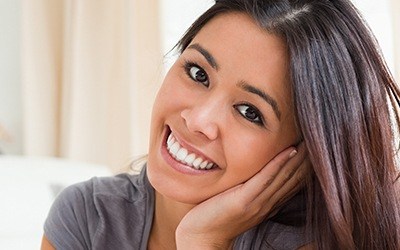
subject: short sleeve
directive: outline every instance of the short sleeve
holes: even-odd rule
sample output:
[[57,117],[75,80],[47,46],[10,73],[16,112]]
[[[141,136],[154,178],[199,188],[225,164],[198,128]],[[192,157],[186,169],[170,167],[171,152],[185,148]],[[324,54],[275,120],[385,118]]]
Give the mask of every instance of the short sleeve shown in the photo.
[[76,250],[81,249],[91,249],[91,238],[90,236],[94,234],[96,229],[96,223],[98,220],[93,200],[92,180],[87,182],[76,184],[66,188],[58,195],[53,204],[44,225],[44,234],[56,249],[72,249]]

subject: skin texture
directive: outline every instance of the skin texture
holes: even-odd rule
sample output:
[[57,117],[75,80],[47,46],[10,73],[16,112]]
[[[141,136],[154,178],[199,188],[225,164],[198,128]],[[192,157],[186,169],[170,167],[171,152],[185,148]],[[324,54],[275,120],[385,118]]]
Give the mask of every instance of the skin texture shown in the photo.
[[[299,143],[299,136],[296,130],[291,102],[287,63],[288,57],[284,43],[279,37],[266,33],[248,16],[240,13],[231,13],[218,16],[205,25],[171,68],[166,77],[156,99],[153,111],[148,166],[148,175],[151,183],[156,190],[156,212],[149,244],[155,248],[160,247],[167,249],[192,247],[196,245],[204,249],[209,248],[229,248],[234,237],[260,222],[295,191],[307,171],[305,166],[298,168],[305,159],[305,150],[286,164],[295,144]],[[220,167],[201,175],[192,175],[177,171],[166,161],[161,152],[165,144],[165,134],[168,129],[182,141],[204,154]],[[264,118],[265,124],[260,126],[249,121],[234,107],[244,103],[249,103],[257,108]],[[276,101],[280,114],[279,119],[271,105],[257,95],[244,90],[240,87],[243,82],[262,90]],[[187,75],[185,62],[196,65],[195,72],[200,68],[207,74],[207,78],[196,79]],[[216,67],[212,67],[198,47],[208,52],[215,60]],[[232,221],[238,222],[233,226]]]
[[[155,214],[148,249],[228,249],[232,247],[234,238],[272,214],[299,189],[301,181],[308,172],[305,146],[301,144],[295,125],[288,78],[288,57],[284,43],[279,37],[269,34],[258,27],[250,17],[237,13],[219,15],[210,21],[196,36],[189,47],[182,53],[165,78],[154,105],[153,111],[147,173],[150,181],[156,191]],[[170,130],[182,142],[198,151],[218,165],[215,170],[196,175],[179,172],[172,167],[161,153],[165,143],[166,133]],[[249,104],[257,108],[262,116],[264,124],[260,125],[250,121],[243,116]],[[279,110],[278,112],[260,96],[243,89],[243,82],[262,91],[275,101]],[[197,80],[194,73],[191,78],[188,72],[198,72],[202,68],[208,77]],[[215,60],[216,65],[212,66],[200,50],[206,50]],[[42,249],[52,249],[45,237]]]
[[53,250],[55,249],[50,242],[46,237],[47,236],[43,235],[41,247],[41,250]]
[[[199,249],[231,249],[235,238],[239,234],[249,229],[259,223],[267,216],[271,215],[275,208],[283,203],[287,197],[293,194],[300,182],[301,177],[307,172],[307,167],[298,168],[303,157],[294,158],[290,161],[291,157],[289,153],[293,149],[289,148],[276,157],[264,168],[252,178],[243,184],[234,187],[200,204],[187,213],[180,223],[177,229],[176,234],[178,249],[186,249],[190,248]],[[305,152],[304,144],[299,147],[299,155],[304,156]]]
[[[294,123],[289,88],[287,64],[288,57],[284,44],[279,37],[270,35],[258,27],[251,18],[243,14],[230,14],[217,17],[209,22],[194,39],[192,44],[198,44],[209,52],[215,59],[219,66],[219,70],[213,69],[206,61],[204,56],[195,49],[186,49],[169,71],[158,94],[153,110],[148,166],[148,173],[150,181],[157,191],[168,198],[187,204],[197,204],[215,195],[244,182],[256,174],[275,156],[286,148],[296,144],[299,140]],[[171,168],[162,156],[160,149],[165,142],[166,125],[172,130],[174,135],[212,159],[221,168],[207,174],[197,176],[182,174]],[[267,124],[263,127],[247,121],[233,106],[244,102],[250,103],[259,109],[263,115]],[[280,121],[276,116],[271,106],[258,96],[245,91],[237,85],[244,81],[262,90],[276,100],[281,114]],[[210,85],[207,87],[189,78],[184,69],[185,61],[190,61],[199,65],[208,74]]]

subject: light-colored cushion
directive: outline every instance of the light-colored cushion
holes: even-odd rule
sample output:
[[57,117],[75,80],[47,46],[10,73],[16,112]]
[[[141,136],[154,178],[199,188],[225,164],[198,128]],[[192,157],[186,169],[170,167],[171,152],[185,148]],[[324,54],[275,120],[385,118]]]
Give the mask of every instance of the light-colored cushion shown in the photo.
[[39,249],[43,232],[43,224],[52,203],[58,192],[68,185],[89,179],[94,176],[109,176],[111,173],[106,166],[79,162],[56,158],[40,157],[0,156],[0,249]]

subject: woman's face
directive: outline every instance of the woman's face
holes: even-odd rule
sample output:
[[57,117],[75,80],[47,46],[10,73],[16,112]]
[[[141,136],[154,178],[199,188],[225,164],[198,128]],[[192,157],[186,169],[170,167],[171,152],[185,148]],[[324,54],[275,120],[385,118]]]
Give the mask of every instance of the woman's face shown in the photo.
[[218,15],[204,26],[174,64],[166,76],[155,102],[153,109],[148,165],[148,178],[157,192],[179,202],[195,204],[248,180],[267,164],[273,157],[286,148],[297,143],[299,138],[295,128],[290,91],[288,67],[288,56],[285,45],[281,39],[264,31],[248,15],[237,13]]

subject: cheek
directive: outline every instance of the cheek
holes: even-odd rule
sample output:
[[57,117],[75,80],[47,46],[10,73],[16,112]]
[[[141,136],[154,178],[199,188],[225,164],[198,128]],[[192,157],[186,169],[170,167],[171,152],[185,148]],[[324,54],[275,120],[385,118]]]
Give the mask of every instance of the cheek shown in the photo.
[[184,77],[177,74],[176,70],[171,70],[165,78],[156,98],[154,106],[156,110],[175,110],[179,109],[185,105],[191,100],[193,100],[193,90],[192,92],[188,85],[187,79],[183,79]]
[[249,179],[264,167],[278,154],[290,146],[294,144],[295,140],[292,136],[287,137],[284,133],[274,133],[260,134],[240,133],[236,132],[236,136],[232,139],[231,143],[228,143],[226,150],[228,171],[233,175],[235,175],[238,183],[241,183]]
[[174,96],[174,89],[173,89],[165,80],[164,82],[159,90],[153,105],[152,118],[152,123],[156,123],[157,122],[164,117],[174,111],[179,104],[178,102],[179,98],[178,99],[176,92]]
[[238,176],[243,182],[255,174],[260,170],[276,155],[284,148],[279,144],[276,136],[270,135],[268,136],[256,134],[251,135],[243,133],[242,134],[235,132],[236,135],[232,142],[227,144],[226,149],[228,171]]

